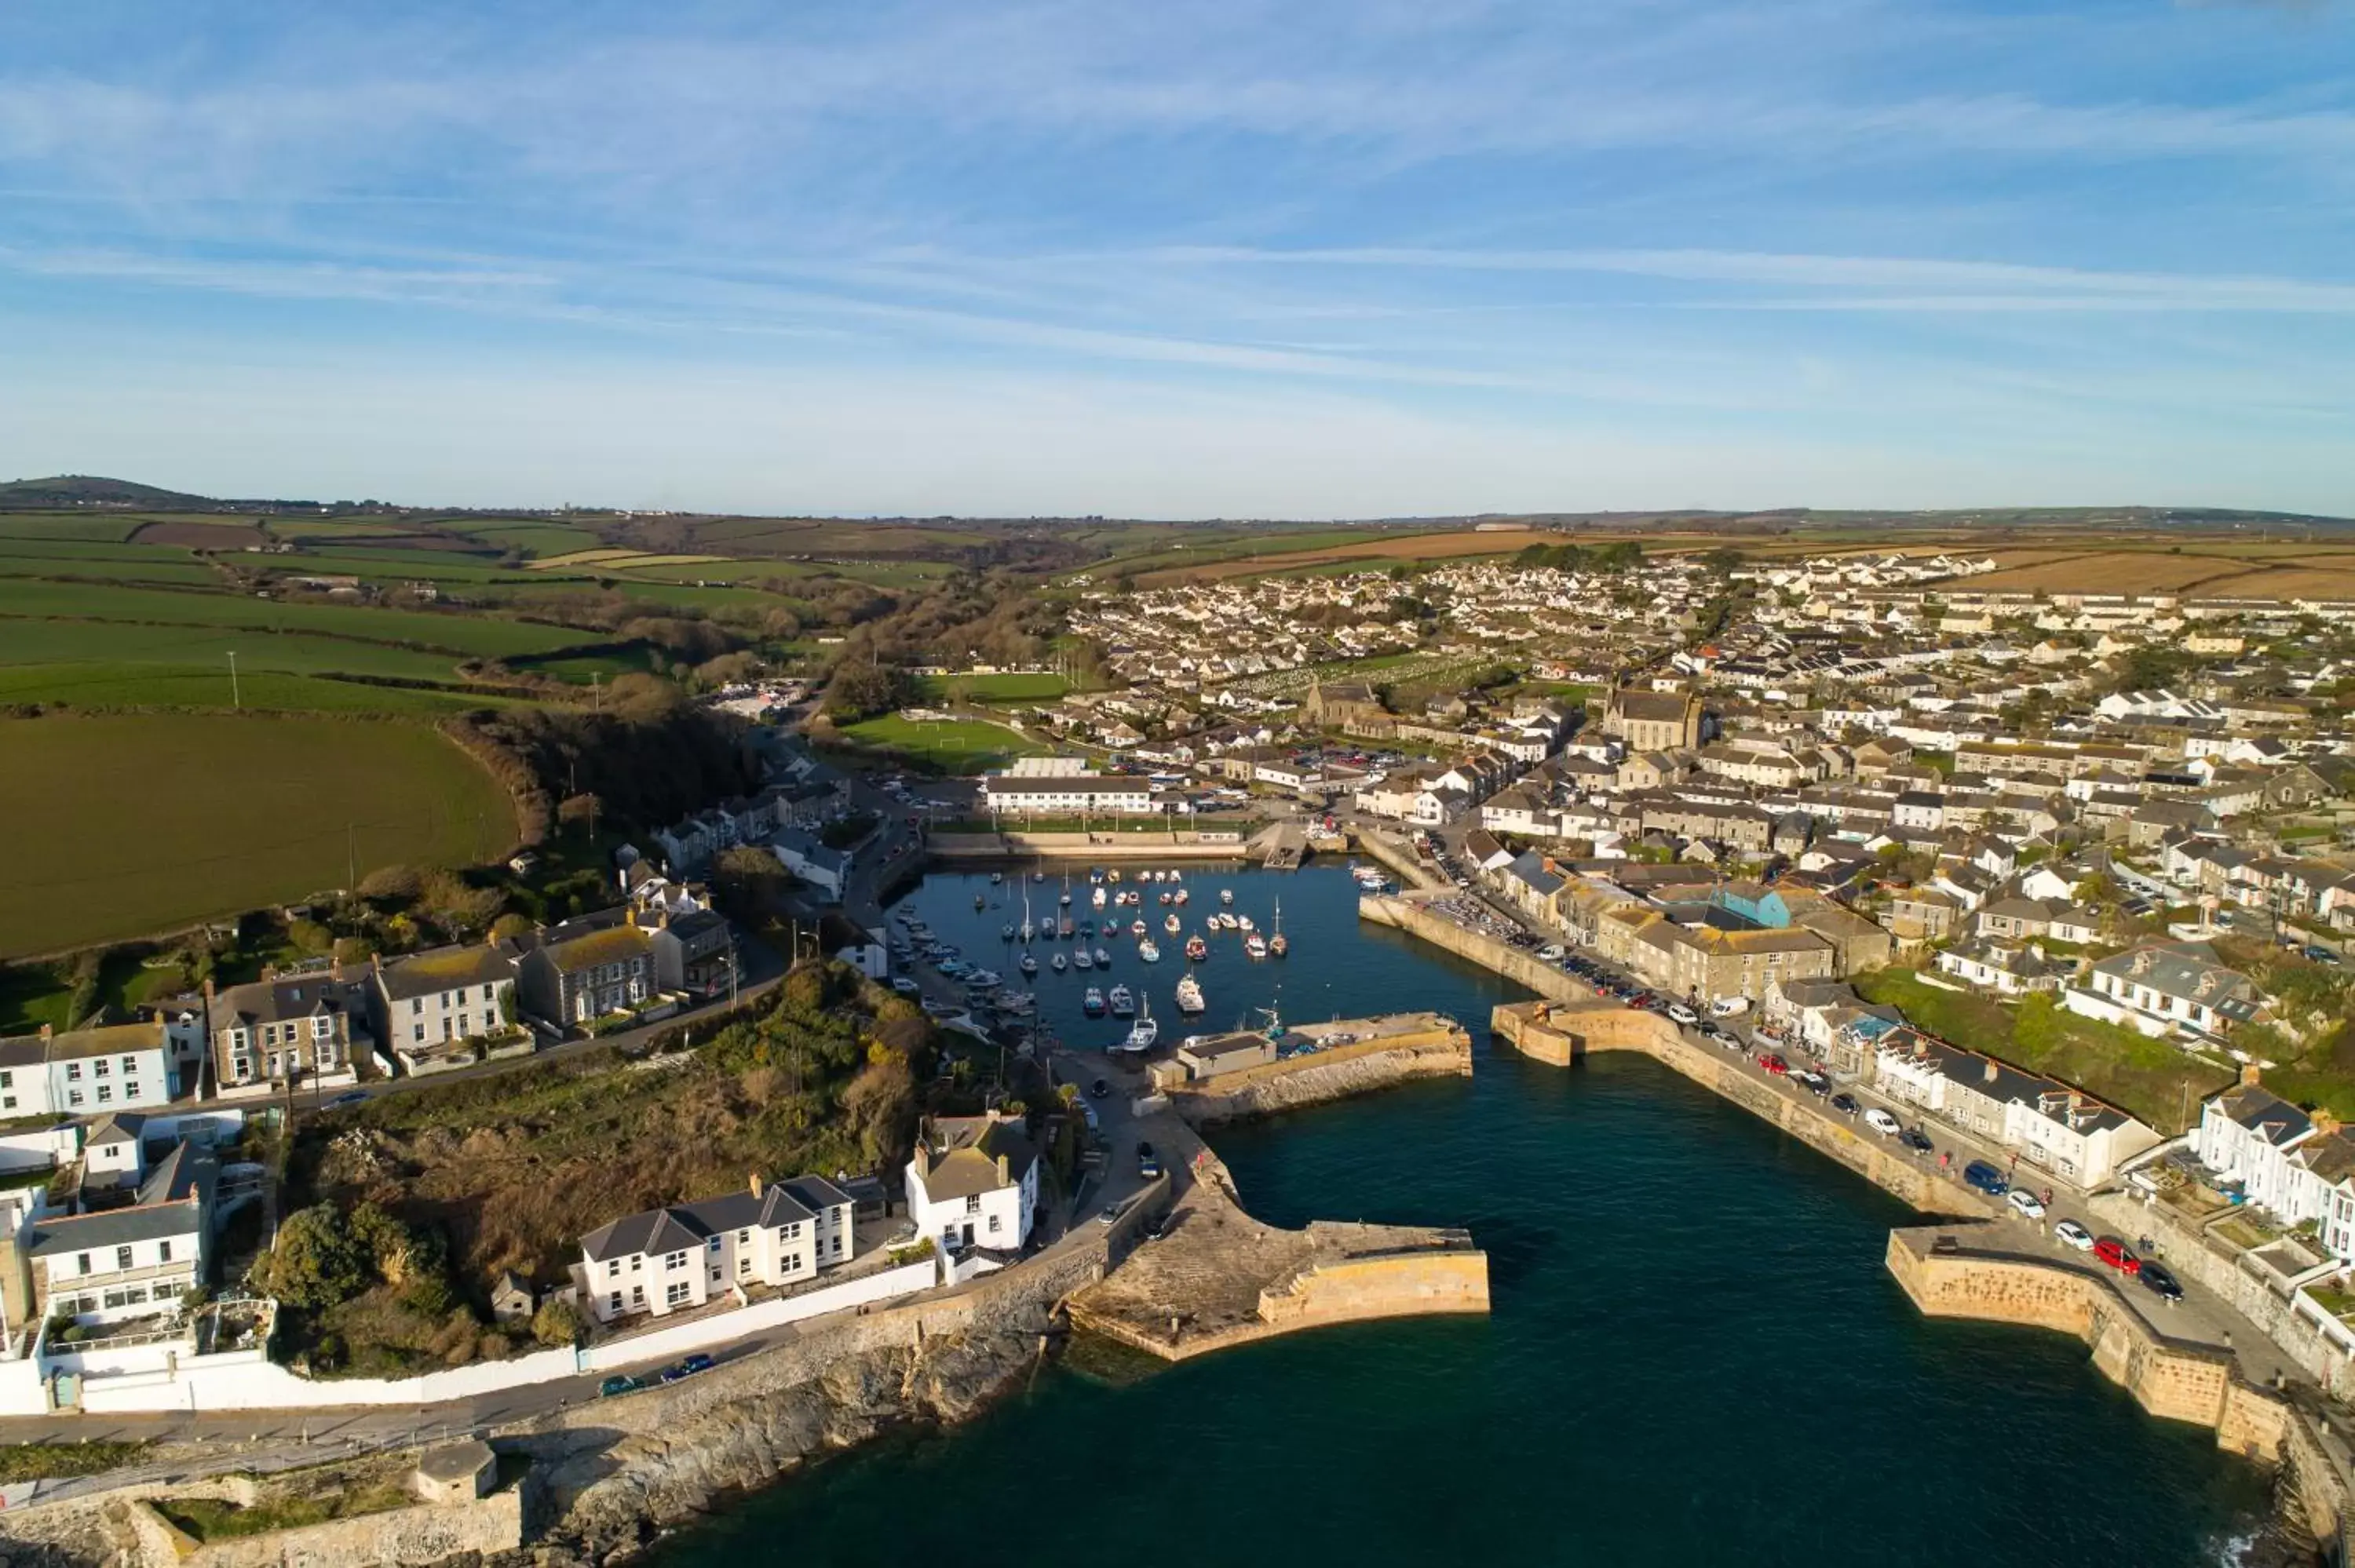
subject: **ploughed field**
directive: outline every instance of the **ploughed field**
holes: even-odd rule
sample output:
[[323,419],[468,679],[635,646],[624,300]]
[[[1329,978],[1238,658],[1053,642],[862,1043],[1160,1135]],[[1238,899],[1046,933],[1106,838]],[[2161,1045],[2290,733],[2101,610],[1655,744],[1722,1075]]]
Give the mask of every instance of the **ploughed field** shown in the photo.
[[469,864],[496,854],[513,842],[516,823],[506,792],[455,745],[423,725],[293,717],[176,713],[0,719],[0,823],[5,823],[15,895],[0,907],[0,959],[45,953],[183,927],[208,916],[300,898],[388,863]]

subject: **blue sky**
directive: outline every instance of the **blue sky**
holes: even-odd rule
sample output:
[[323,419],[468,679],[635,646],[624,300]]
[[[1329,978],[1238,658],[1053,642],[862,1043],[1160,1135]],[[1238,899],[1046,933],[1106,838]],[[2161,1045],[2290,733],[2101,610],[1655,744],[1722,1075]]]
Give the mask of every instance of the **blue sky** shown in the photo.
[[1976,4],[1190,0],[1186,4],[84,4],[0,7],[0,477],[86,471],[218,493],[891,514],[1359,516],[1509,509],[2173,503],[2355,512],[2355,16],[2337,4]]

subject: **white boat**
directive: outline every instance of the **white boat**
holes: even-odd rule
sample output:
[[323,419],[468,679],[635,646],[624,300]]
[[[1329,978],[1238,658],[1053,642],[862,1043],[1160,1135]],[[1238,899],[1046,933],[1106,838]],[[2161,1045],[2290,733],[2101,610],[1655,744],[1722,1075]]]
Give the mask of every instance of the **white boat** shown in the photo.
[[1099,885],[1091,893],[1091,905],[1097,908],[1103,908],[1108,901],[1107,894],[1103,886]]
[[1001,940],[1009,942],[1015,939],[1016,928],[1010,922],[1001,926]]
[[1135,1002],[1132,992],[1124,985],[1116,985],[1111,989],[1108,999],[1110,1011],[1113,1016],[1124,1018],[1133,1016],[1135,1012]]
[[1001,885],[1004,880],[1003,874],[999,872],[993,872],[990,876],[990,882],[992,885]]
[[1123,873],[1116,867],[1107,869],[1105,875],[1107,881],[1114,884],[1117,884],[1123,880]]
[[1158,947],[1149,936],[1139,941],[1138,956],[1143,962],[1152,963],[1159,961],[1160,954]]
[[1077,968],[1083,970],[1092,969],[1094,966],[1094,960],[1088,949],[1082,948],[1076,950],[1073,956],[1073,962]]
[[1231,888],[1220,888],[1220,897],[1222,905],[1231,905],[1233,901],[1233,893]]
[[1132,1052],[1142,1053],[1151,1050],[1157,1041],[1158,1025],[1149,1013],[1149,998],[1144,1012],[1135,1021],[1122,1044],[1122,1049]]
[[1167,872],[1167,880],[1173,884],[1182,882],[1182,874],[1179,869],[1172,868]]
[[1146,936],[1148,928],[1146,922],[1140,917],[1132,921],[1129,927],[1130,935],[1142,938]]
[[1254,931],[1247,935],[1244,941],[1244,948],[1248,957],[1255,959],[1264,958],[1268,950],[1266,939],[1258,933]]
[[1274,930],[1268,942],[1268,950],[1275,958],[1282,959],[1287,954],[1289,946],[1288,940],[1281,931],[1281,906],[1279,899],[1275,906],[1273,923]]
[[1252,919],[1249,915],[1245,914],[1235,917],[1235,924],[1242,931],[1248,933],[1253,931],[1255,926]]
[[1167,906],[1173,904],[1173,896],[1171,893],[1165,890],[1158,895],[1158,902],[1161,906]]
[[1179,933],[1182,927],[1182,922],[1177,915],[1173,913],[1165,917],[1163,927],[1166,932],[1174,936]]
[[1205,1010],[1206,1001],[1201,987],[1191,973],[1182,976],[1175,990],[1177,1006],[1181,1013],[1191,1015],[1199,1014]]
[[1068,966],[1067,956],[1059,950],[1052,957],[1050,961],[1052,969],[1057,973],[1064,972]]
[[1039,971],[1039,967],[1036,958],[1027,953],[1019,959],[1018,968],[1025,976],[1035,976]]
[[1112,960],[1108,948],[1099,946],[1093,949],[1094,961],[1099,967],[1109,968]]
[[1173,901],[1175,905],[1182,906],[1188,903],[1190,895],[1188,890],[1181,887],[1175,893]]

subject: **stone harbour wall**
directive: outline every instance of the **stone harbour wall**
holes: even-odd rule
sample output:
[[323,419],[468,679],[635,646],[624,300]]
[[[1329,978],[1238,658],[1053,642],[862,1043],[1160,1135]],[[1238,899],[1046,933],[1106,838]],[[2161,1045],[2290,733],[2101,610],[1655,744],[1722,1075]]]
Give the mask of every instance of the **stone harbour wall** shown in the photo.
[[1412,1253],[1350,1258],[1310,1267],[1286,1285],[1263,1292],[1260,1310],[1271,1332],[1398,1316],[1488,1312],[1490,1306],[1487,1257],[1478,1250]]
[[1364,1042],[1335,1047],[1170,1090],[1171,1107],[1190,1124],[1200,1127],[1295,1109],[1379,1090],[1399,1083],[1436,1076],[1470,1076],[1473,1067],[1470,1034],[1458,1031]]
[[198,1543],[174,1527],[145,1501],[121,1505],[145,1568],[348,1568],[354,1564],[426,1565],[469,1553],[484,1554],[517,1550],[523,1542],[524,1517],[521,1488],[513,1487],[463,1505],[423,1505],[209,1543]]

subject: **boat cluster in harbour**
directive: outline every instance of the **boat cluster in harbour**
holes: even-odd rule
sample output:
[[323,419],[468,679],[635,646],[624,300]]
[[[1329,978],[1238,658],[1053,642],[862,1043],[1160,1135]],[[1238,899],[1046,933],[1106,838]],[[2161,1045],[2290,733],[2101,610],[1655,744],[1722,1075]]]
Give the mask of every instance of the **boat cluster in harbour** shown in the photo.
[[[1068,870],[1050,896],[1045,871],[1011,874],[1020,891],[1020,919],[1001,922],[996,935],[1012,950],[1008,961],[1024,981],[1035,983],[1040,974],[1111,971],[1117,945],[1124,938],[1135,941],[1134,958],[1146,965],[1161,962],[1164,949],[1144,911],[1149,898],[1164,908],[1158,928],[1191,966],[1208,962],[1217,938],[1236,936],[1248,958],[1282,959],[1289,950],[1279,900],[1268,930],[1262,931],[1251,915],[1235,911],[1232,887],[1216,888],[1217,905],[1190,933],[1185,910],[1193,898],[1181,870],[1092,867],[1077,888]],[[1036,1012],[1037,994],[1007,984],[998,971],[972,965],[955,947],[938,938],[911,909],[902,908],[892,916],[901,928],[890,938],[891,955],[902,967],[921,959],[946,978],[964,980],[971,1006],[1025,1018]],[[1132,1028],[1114,1049],[1142,1053],[1157,1043],[1159,1030],[1144,987],[1088,985],[1082,997],[1082,1012],[1090,1018],[1133,1019]],[[1180,974],[1172,992],[1178,1013],[1193,1017],[1206,1011],[1209,1001],[1201,979],[1191,971]],[[1005,906],[1009,874],[994,871],[989,879]],[[975,911],[990,908],[990,894],[975,895]],[[1032,944],[1055,943],[1042,963]],[[914,982],[895,980],[894,985],[913,994]]]

